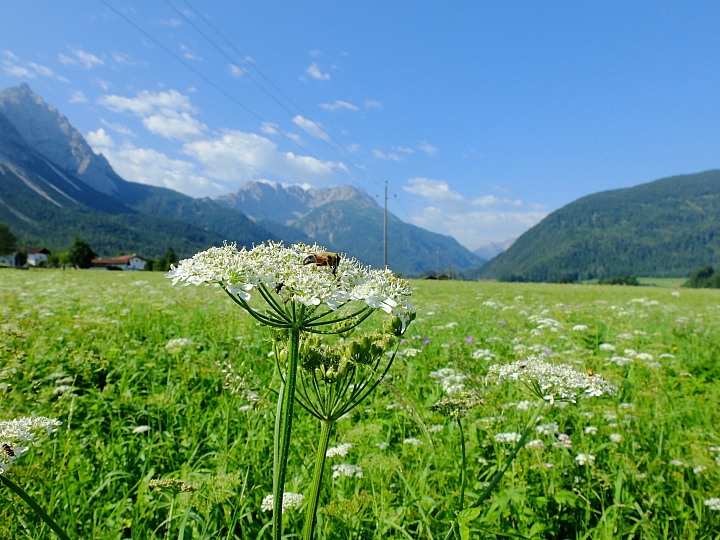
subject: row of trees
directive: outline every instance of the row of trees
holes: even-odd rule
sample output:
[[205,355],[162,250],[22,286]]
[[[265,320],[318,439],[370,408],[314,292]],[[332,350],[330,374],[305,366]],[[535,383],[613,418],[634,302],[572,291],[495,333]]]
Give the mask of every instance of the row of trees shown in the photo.
[[[47,266],[52,267],[70,266],[83,269],[90,268],[92,264],[92,259],[98,257],[88,243],[75,236],[68,252],[53,253],[48,256]],[[19,249],[19,240],[5,223],[0,222],[0,256],[16,253],[16,266],[23,266],[27,261],[27,254],[23,249]],[[172,264],[178,264],[178,258],[172,247],[158,260],[150,258],[145,259],[146,263],[145,270],[167,272]],[[124,255],[124,252],[117,255]]]
[[712,266],[709,265],[701,268],[692,274],[692,275],[683,285],[683,287],[694,288],[720,288],[720,272],[715,272]]

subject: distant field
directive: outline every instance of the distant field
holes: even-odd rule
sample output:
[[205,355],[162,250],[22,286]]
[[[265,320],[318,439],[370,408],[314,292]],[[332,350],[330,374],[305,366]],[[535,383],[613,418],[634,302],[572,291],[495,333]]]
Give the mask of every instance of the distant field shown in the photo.
[[[686,282],[688,278],[666,278],[644,277],[638,277],[638,282],[643,286],[653,286],[663,288],[679,288]],[[598,280],[596,279],[583,281],[583,284],[590,285],[596,285]]]
[[[471,523],[472,538],[608,539],[613,538],[719,538],[720,514],[703,503],[720,494],[720,290],[667,289],[679,280],[651,280],[657,287],[636,287],[440,281],[411,281],[419,316],[406,335],[389,381],[337,426],[332,444],[353,443],[348,456],[328,461],[317,538],[443,539],[457,502],[460,452],[457,426],[429,410],[444,392],[431,372],[448,367],[470,376],[463,382],[481,393],[485,401],[465,419],[470,464],[468,501],[472,503],[510,448],[498,435],[517,432],[528,417],[529,396],[518,386],[485,387],[483,380],[489,365],[535,355],[601,374],[619,387],[617,395],[546,408],[534,449],[523,449],[477,520]],[[219,291],[209,287],[172,287],[160,274],[46,270],[0,271],[0,421],[34,413],[63,420],[61,430],[22,456],[7,474],[30,492],[77,538],[200,539],[269,538],[270,513],[260,511],[260,501],[271,491],[273,430],[278,379],[266,332]],[[300,493],[308,489],[318,426],[303,410],[297,407],[287,489]],[[0,498],[0,539],[54,539],[18,498],[5,491]],[[182,478],[199,488],[194,493],[158,494],[147,488],[151,478]],[[363,478],[332,478],[332,464],[345,463],[362,466]],[[302,512],[287,511],[288,534],[301,532]],[[234,394],[227,384],[247,387]],[[578,454],[594,457],[583,466]],[[256,403],[244,389],[259,393]],[[365,330],[382,322],[362,323]]]

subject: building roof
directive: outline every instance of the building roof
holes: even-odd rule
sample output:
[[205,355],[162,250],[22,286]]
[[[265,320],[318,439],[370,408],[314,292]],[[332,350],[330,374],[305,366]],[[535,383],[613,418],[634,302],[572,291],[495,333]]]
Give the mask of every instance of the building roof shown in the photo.
[[91,263],[94,266],[121,265],[126,265],[131,259],[136,258],[143,260],[146,260],[134,254],[125,255],[114,258],[104,259],[98,258],[92,259]]
[[51,251],[46,248],[42,247],[36,247],[34,248],[28,248],[27,247],[26,252],[28,255],[33,254],[41,254],[50,255]]

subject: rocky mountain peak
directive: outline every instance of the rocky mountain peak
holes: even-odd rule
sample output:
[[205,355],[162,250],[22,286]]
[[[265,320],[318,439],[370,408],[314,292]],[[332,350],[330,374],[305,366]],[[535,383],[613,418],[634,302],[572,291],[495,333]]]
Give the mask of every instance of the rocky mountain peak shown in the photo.
[[104,157],[94,153],[78,130],[72,126],[66,116],[33,92],[28,84],[24,83],[19,86],[8,88],[0,92],[0,110],[12,123],[30,147],[64,168],[77,174],[81,180],[96,190],[108,194],[116,193],[118,177]]

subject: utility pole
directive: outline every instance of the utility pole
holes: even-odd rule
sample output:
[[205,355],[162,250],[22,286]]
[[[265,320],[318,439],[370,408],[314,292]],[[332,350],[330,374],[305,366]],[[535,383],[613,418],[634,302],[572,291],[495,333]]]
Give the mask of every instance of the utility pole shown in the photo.
[[386,180],[384,191],[384,214],[383,237],[383,242],[384,264],[384,268],[386,269],[388,268],[387,257],[387,190],[388,184]]
[[451,280],[452,278],[452,264],[453,263],[449,262],[448,269],[448,276]]

